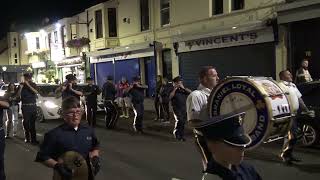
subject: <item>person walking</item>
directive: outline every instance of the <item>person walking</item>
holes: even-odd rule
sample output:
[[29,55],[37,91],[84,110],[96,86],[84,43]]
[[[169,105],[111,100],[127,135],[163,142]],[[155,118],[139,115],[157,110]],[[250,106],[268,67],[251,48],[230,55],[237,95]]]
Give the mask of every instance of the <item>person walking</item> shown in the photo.
[[106,127],[110,129],[112,129],[116,127],[116,125],[119,116],[118,109],[114,101],[115,101],[116,91],[117,93],[115,86],[113,82],[113,76],[109,76],[108,75],[107,80],[103,86],[102,91],[102,97],[104,101],[106,115],[105,116]]
[[3,115],[4,109],[9,108],[9,104],[4,98],[0,98],[0,180],[4,180],[6,179],[4,166],[4,161],[5,143],[5,137],[4,126]]
[[143,125],[144,107],[144,93],[148,86],[144,85],[141,84],[141,78],[138,76],[137,76],[133,78],[133,82],[129,89],[129,93],[132,100],[133,110],[135,115],[133,124],[133,128],[136,133],[143,133]]
[[[94,131],[92,127],[85,125],[80,124],[83,110],[80,106],[80,102],[75,96],[71,96],[63,100],[62,105],[62,116],[64,123],[46,133],[44,136],[44,139],[37,154],[36,158],[36,162],[40,162],[48,167],[53,169],[58,172],[62,179],[72,179],[73,174],[72,170],[68,168],[65,163],[58,160],[64,153],[72,151],[79,153],[86,161],[88,169],[90,176],[89,174],[88,180],[93,180],[95,175],[99,172],[100,168],[100,157],[99,142]],[[90,163],[92,164],[93,168],[90,168]]]
[[170,92],[172,91],[173,87],[172,83],[168,81],[168,79],[167,78],[163,78],[163,83],[160,89],[160,107],[163,109],[161,110],[163,119],[161,119],[163,124],[169,124],[170,122],[170,105],[169,107],[170,100],[169,95],[170,97]]
[[163,121],[163,109],[160,102],[161,94],[160,96],[160,91],[163,85],[163,77],[160,75],[157,76],[156,89],[154,97],[154,104],[156,112],[156,118],[153,120],[157,121],[161,121],[159,122]]
[[122,115],[120,115],[120,118],[129,118],[129,112],[130,102],[130,98],[128,96],[128,90],[130,86],[130,85],[125,77],[122,77],[121,81],[118,83],[117,92],[118,105],[120,106],[122,111]]
[[20,108],[22,109],[23,123],[25,137],[25,141],[26,143],[30,143],[33,145],[38,145],[39,143],[37,140],[36,132],[35,121],[37,118],[37,109],[36,100],[38,92],[36,84],[32,81],[32,74],[30,73],[26,73],[22,76],[24,76],[24,81],[20,83],[19,95],[21,98],[22,107]]
[[14,84],[15,83],[11,83],[8,85],[8,89],[5,93],[4,97],[8,100],[9,104],[9,108],[6,110],[6,114],[4,114],[4,116],[6,119],[6,138],[9,138],[11,129],[12,129],[12,135],[14,138],[17,134],[18,126],[18,119],[19,121],[18,115],[20,98],[18,92],[18,90]]
[[84,87],[84,92],[86,103],[86,119],[89,125],[93,127],[97,126],[96,125],[96,121],[97,105],[97,97],[101,92],[99,86],[95,85],[92,78],[91,77],[87,77],[89,78],[86,78],[87,84],[88,85]]
[[187,121],[186,102],[188,96],[192,91],[189,89],[184,87],[182,78],[179,76],[173,79],[174,84],[174,88],[170,94],[170,98],[173,109],[175,121],[175,126],[173,132],[175,138],[179,141],[185,141],[184,134],[185,122]]

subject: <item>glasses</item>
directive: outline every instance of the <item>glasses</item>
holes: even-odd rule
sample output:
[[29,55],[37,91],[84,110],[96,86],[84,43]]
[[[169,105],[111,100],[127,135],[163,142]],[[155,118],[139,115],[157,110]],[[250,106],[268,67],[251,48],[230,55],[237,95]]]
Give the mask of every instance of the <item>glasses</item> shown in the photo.
[[71,111],[63,113],[64,115],[64,116],[68,117],[72,117],[81,115],[82,114],[82,110],[80,108],[79,110]]

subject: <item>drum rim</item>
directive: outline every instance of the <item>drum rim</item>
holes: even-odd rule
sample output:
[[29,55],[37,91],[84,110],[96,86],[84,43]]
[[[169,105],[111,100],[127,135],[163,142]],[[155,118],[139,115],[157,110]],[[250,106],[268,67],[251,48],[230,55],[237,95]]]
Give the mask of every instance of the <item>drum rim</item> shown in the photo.
[[[208,112],[210,119],[212,116],[212,110],[211,106],[213,99],[214,95],[215,95],[218,88],[220,88],[226,83],[233,80],[237,80],[248,83],[257,89],[258,89],[260,94],[263,98],[264,102],[268,108],[268,109],[272,109],[272,107],[269,101],[266,100],[267,96],[265,96],[266,94],[265,90],[260,87],[255,84],[257,83],[251,83],[255,81],[251,81],[250,78],[255,78],[251,76],[245,77],[234,77],[230,76],[232,77],[228,77],[219,82],[217,86],[211,91],[208,101],[208,105],[211,107],[208,106],[207,110],[207,114]],[[266,133],[263,135],[262,140],[254,145],[250,145],[246,147],[247,150],[251,150],[254,149],[264,142],[268,136],[270,136],[271,127],[274,123],[272,120],[272,112],[268,111],[268,116],[269,118]],[[267,78],[265,79],[270,80],[274,82],[275,81]],[[263,94],[260,92],[264,92],[264,94]],[[248,135],[251,137],[249,133]]]

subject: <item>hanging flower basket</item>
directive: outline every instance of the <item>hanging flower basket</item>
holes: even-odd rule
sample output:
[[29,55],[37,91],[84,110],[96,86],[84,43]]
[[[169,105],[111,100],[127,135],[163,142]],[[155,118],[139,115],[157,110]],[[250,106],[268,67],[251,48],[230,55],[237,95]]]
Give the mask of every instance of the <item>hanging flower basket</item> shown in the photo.
[[82,37],[83,38],[73,39],[66,42],[66,46],[70,48],[80,48],[89,44],[90,42],[90,40],[88,38]]

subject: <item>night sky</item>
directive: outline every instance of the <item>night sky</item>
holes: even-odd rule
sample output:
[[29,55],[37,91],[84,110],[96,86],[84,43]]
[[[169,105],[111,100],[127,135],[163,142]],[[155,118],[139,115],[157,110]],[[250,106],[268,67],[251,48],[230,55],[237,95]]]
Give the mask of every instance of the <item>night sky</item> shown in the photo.
[[14,28],[18,31],[30,31],[35,30],[41,26],[41,22],[47,17],[49,18],[51,22],[55,22],[56,20],[76,14],[93,5],[106,1],[107,0],[1,0],[0,7],[0,22],[1,20],[0,29],[0,35],[1,39],[10,29],[10,24],[16,24]]

